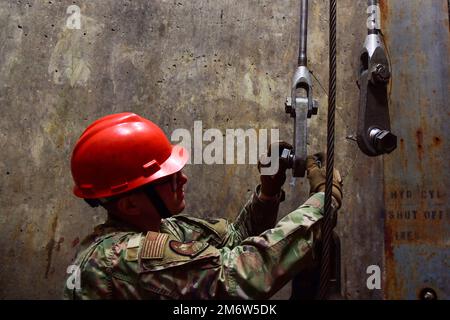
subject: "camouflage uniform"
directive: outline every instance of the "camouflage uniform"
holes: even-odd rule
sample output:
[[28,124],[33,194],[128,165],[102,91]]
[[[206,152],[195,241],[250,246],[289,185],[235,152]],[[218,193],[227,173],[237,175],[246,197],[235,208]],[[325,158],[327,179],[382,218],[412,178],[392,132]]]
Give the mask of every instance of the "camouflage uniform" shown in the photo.
[[109,219],[106,224],[97,227],[93,235],[84,242],[75,262],[81,269],[81,290],[65,290],[65,298],[72,299],[263,299],[268,298],[275,293],[297,273],[311,264],[314,258],[314,247],[319,233],[319,222],[323,213],[324,193],[316,193],[296,210],[288,214],[275,225],[278,209],[279,201],[268,202],[259,200],[257,190],[242,210],[233,224],[224,219],[202,219],[180,214],[163,220],[159,232],[140,233],[116,221]]

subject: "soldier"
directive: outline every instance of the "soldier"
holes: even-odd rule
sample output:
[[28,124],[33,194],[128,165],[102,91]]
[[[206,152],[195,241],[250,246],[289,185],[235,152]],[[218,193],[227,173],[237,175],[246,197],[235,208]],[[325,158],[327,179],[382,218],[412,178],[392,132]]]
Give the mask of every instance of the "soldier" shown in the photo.
[[[187,151],[179,146],[172,146],[160,128],[150,121],[132,113],[122,113],[107,116],[96,121],[85,130],[74,148],[71,163],[75,195],[86,200],[92,206],[103,206],[109,214],[106,223],[96,227],[94,233],[83,241],[74,263],[80,270],[80,287],[65,288],[65,298],[72,299],[258,299],[269,298],[305,267],[309,266],[316,257],[314,247],[320,236],[320,223],[323,211],[325,177],[323,170],[319,169],[312,157],[308,158],[308,178],[310,182],[312,195],[305,203],[276,223],[279,203],[285,199],[282,187],[286,178],[286,168],[281,161],[277,174],[273,176],[261,176],[261,183],[232,224],[224,219],[204,219],[182,214],[185,204],[183,188],[188,179],[182,170],[188,159]],[[336,173],[333,192],[334,204],[339,207],[342,199],[341,181]],[[289,147],[286,143],[280,143],[279,148]]]

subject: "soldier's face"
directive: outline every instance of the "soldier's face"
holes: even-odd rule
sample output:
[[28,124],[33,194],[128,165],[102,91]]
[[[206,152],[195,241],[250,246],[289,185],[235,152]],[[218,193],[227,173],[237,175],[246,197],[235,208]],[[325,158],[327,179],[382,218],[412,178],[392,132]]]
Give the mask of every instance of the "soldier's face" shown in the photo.
[[[160,215],[156,210],[147,194],[144,192],[136,192],[119,199],[119,200],[115,208],[117,214],[133,225],[144,231],[152,230],[155,231],[159,230],[161,219]],[[154,183],[154,188],[158,193],[161,199],[165,204],[170,214],[174,215],[183,211],[185,207],[184,192],[184,186],[187,181],[187,176],[180,171],[172,175],[164,178]]]
[[186,175],[181,171],[180,171],[164,179],[164,183],[156,184],[155,189],[158,193],[165,204],[170,213],[173,215],[177,214],[183,211],[185,207],[185,196],[184,187],[188,179]]

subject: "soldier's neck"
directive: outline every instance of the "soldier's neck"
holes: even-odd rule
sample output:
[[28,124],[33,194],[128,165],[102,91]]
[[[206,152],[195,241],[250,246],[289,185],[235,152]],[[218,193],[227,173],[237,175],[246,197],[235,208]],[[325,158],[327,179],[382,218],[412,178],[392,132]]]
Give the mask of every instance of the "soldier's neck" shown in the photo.
[[152,219],[144,215],[132,215],[124,216],[120,214],[108,212],[109,217],[112,221],[116,221],[121,223],[125,225],[131,229],[141,232],[154,231],[159,232],[161,224],[161,219]]

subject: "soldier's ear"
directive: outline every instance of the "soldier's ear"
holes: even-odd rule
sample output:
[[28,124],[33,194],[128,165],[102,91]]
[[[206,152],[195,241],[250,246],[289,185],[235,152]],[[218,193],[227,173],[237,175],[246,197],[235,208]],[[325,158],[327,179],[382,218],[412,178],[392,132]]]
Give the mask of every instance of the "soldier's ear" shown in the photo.
[[117,203],[117,207],[122,215],[127,216],[133,216],[138,215],[141,213],[141,209],[138,203],[138,201],[137,197],[133,194],[122,197],[122,198],[119,199]]

